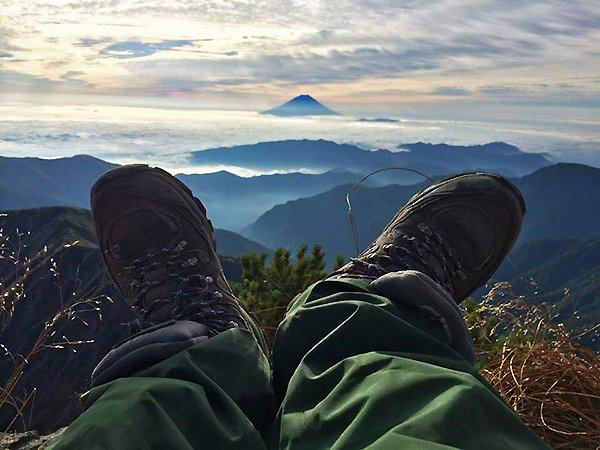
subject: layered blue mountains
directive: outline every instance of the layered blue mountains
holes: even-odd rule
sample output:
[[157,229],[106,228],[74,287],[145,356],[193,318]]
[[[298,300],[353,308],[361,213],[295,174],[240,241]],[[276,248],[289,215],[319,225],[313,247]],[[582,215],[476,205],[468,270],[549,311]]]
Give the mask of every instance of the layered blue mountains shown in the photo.
[[[443,176],[459,172],[488,170],[512,177],[525,175],[552,163],[545,155],[526,153],[511,145],[500,142],[466,147],[417,143],[400,145],[397,151],[382,150],[370,151],[351,145],[322,140],[288,140],[203,150],[191,154],[191,165],[217,165],[234,166],[263,171],[292,171],[301,169],[320,173],[288,173],[245,178],[224,171],[208,174],[178,175],[208,207],[214,223],[223,228],[238,231],[249,225],[274,206],[285,202],[318,194],[340,185],[352,183],[372,171],[387,167],[404,167],[421,171],[431,176]],[[89,207],[89,190],[99,175],[117,166],[84,154],[72,157],[50,160],[35,158],[16,158],[0,157],[0,209],[12,209],[59,205]],[[388,171],[371,178],[368,184],[382,186],[392,184],[406,185],[423,181],[423,177],[408,171]]]
[[[331,261],[339,254],[349,259],[356,253],[347,215],[346,194],[352,185],[369,172],[386,167],[402,167],[420,170],[436,180],[460,172],[483,170],[501,173],[510,178],[523,192],[528,209],[520,238],[514,251],[521,251],[540,264],[550,257],[538,257],[541,251],[526,252],[521,248],[548,247],[551,240],[579,242],[572,247],[594,255],[594,277],[600,272],[600,258],[594,245],[586,246],[579,241],[600,239],[600,169],[579,164],[562,163],[554,164],[546,155],[526,153],[514,146],[501,142],[470,146],[421,143],[398,144],[398,151],[381,150],[369,151],[352,145],[320,140],[290,140],[204,150],[192,154],[193,163],[229,165],[258,169],[284,170],[296,167],[310,168],[323,171],[315,174],[297,172],[249,177],[241,177],[225,171],[204,174],[176,175],[203,201],[218,232],[219,252],[224,256],[237,257],[250,251],[267,251],[280,247],[296,250],[302,244],[320,243]],[[85,155],[52,160],[0,157],[0,211],[55,206],[89,208],[89,189],[99,176],[118,165]],[[373,240],[398,209],[414,194],[430,184],[419,175],[399,170],[376,175],[353,191],[351,199],[359,234],[359,248],[364,248]],[[566,286],[566,276],[551,278],[574,293],[578,288]],[[539,269],[529,261],[523,266],[534,272]],[[560,245],[552,245],[557,254],[563,252]],[[511,278],[506,270],[500,273],[501,278]],[[582,256],[578,260],[588,260]]]
[[[546,155],[538,153],[527,153],[512,145],[502,142],[496,142],[471,146],[453,146],[444,144],[414,143],[399,144],[394,151],[384,149],[369,151],[350,144],[340,144],[325,140],[288,140],[211,149],[194,152],[191,159],[194,164],[214,165],[219,164],[244,167],[259,170],[285,169],[290,170],[301,168],[308,170],[324,171],[338,169],[364,174],[385,167],[402,166],[426,172],[429,175],[443,175],[454,172],[483,170],[492,171],[508,176],[522,176],[552,163]],[[384,174],[378,179],[388,182],[408,183],[422,180],[417,176],[406,173]]]

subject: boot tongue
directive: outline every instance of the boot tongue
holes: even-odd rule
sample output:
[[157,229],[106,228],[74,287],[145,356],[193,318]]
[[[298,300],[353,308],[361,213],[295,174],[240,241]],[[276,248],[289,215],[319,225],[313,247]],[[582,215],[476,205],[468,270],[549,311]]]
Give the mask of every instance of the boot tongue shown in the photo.
[[[175,293],[181,289],[181,281],[176,278],[171,281],[159,285],[149,290],[145,295],[143,301],[146,306],[156,300],[172,297]],[[152,312],[147,318],[149,321],[156,322],[166,321],[172,319],[172,311],[175,304],[174,302],[167,302]],[[165,279],[168,275],[168,271],[166,267],[161,267],[147,273],[146,277],[150,279]]]
[[[154,211],[146,209],[141,209],[122,215],[118,221],[114,224],[109,234],[110,238],[110,246],[112,253],[120,259],[125,260],[142,257],[149,253],[149,248],[160,249],[169,246],[176,235],[177,226],[173,221],[166,217],[158,214]],[[132,228],[135,228],[136,232],[132,233]]]

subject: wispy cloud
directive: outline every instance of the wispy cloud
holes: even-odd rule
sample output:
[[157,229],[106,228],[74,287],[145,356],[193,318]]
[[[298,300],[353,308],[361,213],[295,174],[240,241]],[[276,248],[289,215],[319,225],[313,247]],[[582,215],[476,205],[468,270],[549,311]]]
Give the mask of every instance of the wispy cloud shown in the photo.
[[7,92],[23,90],[30,92],[42,92],[54,90],[60,83],[43,77],[38,77],[31,75],[14,71],[6,70],[0,70],[0,91],[9,91]]
[[75,44],[76,46],[85,47],[93,47],[102,44],[104,44],[112,42],[114,40],[111,38],[105,37],[103,38],[80,38]]
[[517,87],[508,85],[495,85],[491,86],[485,86],[480,88],[479,92],[486,95],[493,96],[521,95],[528,93],[529,91],[522,88]]
[[94,86],[90,83],[78,78],[83,73],[75,71],[70,71],[65,73],[56,80],[10,70],[0,70],[0,92],[4,92],[11,93],[15,92],[50,93],[63,92],[61,93],[76,92],[81,93]]
[[79,71],[75,71],[71,70],[73,71],[68,71],[60,76],[60,80],[67,82],[73,86],[77,86],[81,88],[93,88],[94,86],[93,84],[79,78],[86,73]]
[[[88,0],[77,2],[69,0],[18,2],[0,1],[11,28],[0,26],[0,56],[22,60],[9,69],[43,79],[59,81],[66,70],[83,72],[77,79],[85,80],[99,92],[138,95],[222,95],[228,86],[227,95],[238,93],[242,99],[260,84],[256,97],[272,98],[282,91],[309,88],[341,98],[350,88],[356,98],[365,98],[366,93],[377,92],[372,101],[396,101],[408,95],[415,101],[463,102],[486,98],[518,99],[522,93],[558,99],[561,91],[566,102],[570,94],[593,93],[597,87],[592,80],[600,71],[600,3],[583,0],[542,0],[499,2],[488,0],[367,0],[341,3],[312,0],[267,0],[259,2],[168,0]],[[70,55],[56,59],[68,64],[49,63],[47,55]],[[560,86],[567,82],[574,85],[570,91]],[[73,89],[82,90],[82,84],[72,83]]]
[[458,87],[439,87],[431,92],[433,95],[442,96],[452,96],[450,97],[459,96],[469,96],[473,94],[470,90]]

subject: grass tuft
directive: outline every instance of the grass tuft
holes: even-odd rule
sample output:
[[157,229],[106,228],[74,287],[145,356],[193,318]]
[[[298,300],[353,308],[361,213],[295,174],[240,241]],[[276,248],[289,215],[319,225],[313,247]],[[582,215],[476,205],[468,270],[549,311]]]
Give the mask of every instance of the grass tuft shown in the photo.
[[[482,358],[481,372],[488,381],[527,424],[554,449],[592,450],[598,448],[600,441],[600,356],[577,342],[582,333],[575,336],[551,313],[551,309],[536,296],[516,295],[508,283],[497,283],[475,309],[467,307],[466,318]],[[584,333],[595,333],[599,330],[597,326]]]

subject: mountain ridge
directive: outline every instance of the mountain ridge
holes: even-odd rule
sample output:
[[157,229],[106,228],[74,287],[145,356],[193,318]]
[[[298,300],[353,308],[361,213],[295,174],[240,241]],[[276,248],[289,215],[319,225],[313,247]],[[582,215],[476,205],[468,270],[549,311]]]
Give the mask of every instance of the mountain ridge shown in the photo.
[[[194,163],[212,165],[221,164],[244,167],[257,170],[292,169],[302,168],[319,170],[342,169],[363,174],[385,167],[396,166],[405,166],[424,172],[431,176],[461,171],[485,170],[498,172],[510,176],[521,176],[553,163],[542,154],[524,152],[514,146],[502,142],[483,144],[479,146],[449,146],[445,144],[403,144],[413,147],[402,151],[391,151],[386,149],[366,150],[351,144],[341,144],[323,139],[313,140],[304,139],[263,142],[229,147],[213,148],[192,152],[191,157]],[[406,183],[418,181],[416,176],[408,174],[384,174],[381,179],[390,179]],[[461,151],[442,151],[449,148]],[[485,148],[484,152],[477,151],[478,148]],[[517,151],[506,151],[513,148]]]
[[72,157],[52,159],[46,159],[30,157],[20,158],[0,156],[0,209],[17,209],[56,205],[65,205],[80,206],[89,205],[89,189],[98,177],[119,165],[104,161],[89,155],[77,155]]
[[[228,165],[269,170],[288,170],[297,171],[301,168],[319,173],[292,173],[263,175],[245,178],[222,171],[206,174],[177,174],[206,205],[216,226],[237,231],[250,224],[275,205],[327,191],[337,185],[352,183],[368,173],[386,167],[408,167],[433,177],[466,171],[485,170],[498,172],[504,175],[525,174],[550,163],[542,155],[528,154],[506,143],[490,143],[479,146],[464,147],[435,144],[407,144],[425,146],[426,150],[421,148],[398,152],[383,149],[371,151],[349,144],[340,144],[324,140],[286,140],[231,147],[210,149],[192,154],[192,163],[212,165]],[[51,160],[36,158],[20,158],[0,157],[0,209],[16,209],[60,205],[89,208],[89,190],[99,176],[118,165],[85,155],[78,155],[74,157]],[[386,171],[368,180],[368,185],[411,184],[423,180],[419,175],[406,171]],[[453,148],[453,152],[439,149]],[[474,148],[486,150],[474,152]]]
[[[597,206],[600,202],[600,169],[575,163],[561,163],[512,180],[523,193],[528,209],[522,229],[520,240],[558,237],[563,238],[592,238],[600,236],[600,213]],[[311,197],[290,201],[285,204],[278,205],[264,214],[255,222],[245,229],[243,234],[271,248],[282,246],[294,248],[303,243],[320,242],[328,255],[343,254],[347,256],[353,255],[354,246],[347,217],[346,194],[351,185],[344,185]],[[358,226],[362,246],[368,245],[379,233],[399,208],[415,193],[429,185],[429,182],[410,185],[392,185],[381,187],[361,186],[354,190],[351,198],[354,216]],[[319,223],[328,223],[326,229],[319,228]],[[568,228],[564,222],[568,216]]]

